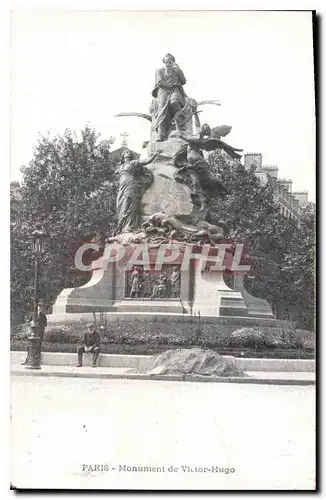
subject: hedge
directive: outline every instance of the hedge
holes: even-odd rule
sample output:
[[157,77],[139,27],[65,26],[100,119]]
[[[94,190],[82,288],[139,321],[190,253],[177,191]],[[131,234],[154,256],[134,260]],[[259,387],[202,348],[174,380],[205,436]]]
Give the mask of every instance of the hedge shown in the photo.
[[[206,325],[215,328],[206,329],[197,324],[179,325],[174,325],[174,331],[167,333],[158,322],[155,329],[141,331],[133,329],[129,323],[115,326],[114,330],[102,330],[101,337],[102,353],[155,354],[171,348],[194,347],[204,347],[212,349],[224,354],[248,352],[246,355],[258,357],[277,357],[274,353],[278,353],[278,357],[286,357],[281,355],[285,350],[289,356],[299,357],[313,357],[315,349],[315,338],[313,333],[292,329],[285,330],[266,327],[262,329],[250,327],[240,328],[228,334],[219,335],[220,327],[215,325]],[[46,329],[42,350],[46,352],[75,352],[77,344],[81,337],[81,333],[76,334],[76,325],[70,326],[61,326],[55,325]],[[28,344],[26,331],[14,336],[11,343],[11,350],[26,350]],[[85,330],[85,325],[81,331]]]
[[[314,359],[314,352],[312,351],[297,349],[272,348],[268,349],[236,348],[220,347],[210,348],[222,355],[229,355],[237,357],[252,358],[296,359]],[[152,355],[161,353],[169,349],[185,347],[181,345],[173,345],[167,344],[162,346],[154,345],[138,345],[101,343],[101,351],[103,354],[146,355]],[[66,343],[55,343],[43,342],[42,347],[42,352],[47,352],[76,353],[76,344]],[[27,351],[28,347],[28,340],[12,340],[11,351]],[[193,345],[189,344],[186,348],[204,347],[201,345]]]

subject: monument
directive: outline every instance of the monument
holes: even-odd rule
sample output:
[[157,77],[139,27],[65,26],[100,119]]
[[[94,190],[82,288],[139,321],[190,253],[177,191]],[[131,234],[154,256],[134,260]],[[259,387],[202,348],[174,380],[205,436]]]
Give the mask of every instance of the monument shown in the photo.
[[[163,58],[163,66],[156,70],[150,113],[122,112],[117,117],[138,116],[151,122],[150,140],[143,145],[147,148],[148,160],[137,159],[128,148],[123,149],[118,170],[119,184],[116,202],[118,224],[113,234],[108,235],[107,246],[101,258],[92,263],[92,277],[86,285],[78,288],[64,289],[58,297],[53,308],[52,320],[63,321],[68,316],[77,318],[97,312],[107,313],[111,317],[131,313],[136,316],[164,314],[174,317],[199,314],[203,317],[274,318],[268,302],[252,296],[244,289],[243,280],[246,258],[237,254],[238,268],[234,269],[235,247],[226,241],[228,229],[225,224],[212,209],[210,201],[212,197],[226,197],[228,188],[212,172],[206,157],[207,152],[222,149],[233,159],[240,160],[242,150],[232,147],[221,139],[230,132],[231,126],[212,127],[200,123],[198,107],[215,101],[198,102],[185,93],[186,78],[182,70],[170,53]],[[228,287],[223,277],[225,269],[233,270],[236,276],[234,289]],[[121,253],[121,258],[112,259],[112,248]]]

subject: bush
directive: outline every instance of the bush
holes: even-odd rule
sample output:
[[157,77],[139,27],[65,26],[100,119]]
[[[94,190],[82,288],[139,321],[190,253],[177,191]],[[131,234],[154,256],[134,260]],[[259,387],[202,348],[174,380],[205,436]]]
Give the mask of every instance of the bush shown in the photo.
[[16,325],[11,331],[11,339],[14,340],[27,340],[31,333],[31,328],[29,324],[27,323],[22,323],[24,324]]
[[[150,321],[118,321],[108,324],[101,336],[101,344],[107,349],[118,349],[122,345],[129,353],[150,350],[156,350],[160,352],[165,349],[177,347],[181,348],[197,346],[219,351],[223,349],[238,350],[244,349],[271,352],[281,349],[287,350],[291,349],[313,353],[315,344],[315,335],[311,332],[290,328],[286,329],[279,327],[260,327],[252,326],[238,329],[233,325],[218,325],[207,323],[203,321],[199,324],[182,322],[163,322],[161,320],[154,323]],[[76,344],[91,322],[78,322],[65,325],[59,324],[50,324],[45,331],[44,343],[60,345],[72,345],[72,350],[75,350]],[[30,331],[24,334],[21,326],[19,335],[15,335],[12,340],[23,340],[28,338]]]
[[299,348],[305,351],[309,351],[314,352],[315,350],[315,343],[313,339],[298,339],[298,343],[300,346]]
[[266,346],[266,335],[262,332],[256,328],[251,327],[247,328],[246,327],[236,330],[230,334],[229,339],[229,345],[235,347],[246,347],[261,348]]
[[280,345],[285,349],[299,349],[309,351],[315,351],[315,333],[303,330],[297,330],[294,324],[290,324],[287,329],[283,328],[279,333],[277,339]]
[[[314,359],[314,355],[312,351],[293,349],[266,349],[259,350],[252,348],[237,348],[215,347],[213,350],[217,351],[221,355],[228,355],[245,358],[263,358],[286,359]],[[171,345],[159,345],[141,344],[137,345],[123,344],[115,344],[103,343],[101,346],[101,351],[103,354],[142,355],[150,355],[162,353],[166,350],[185,346]],[[42,345],[42,352],[71,353],[76,353],[76,344],[71,344],[48,342],[44,341]],[[29,342],[17,340],[11,342],[11,351],[27,351]],[[198,347],[199,343],[187,346],[188,348]]]
[[77,343],[79,339],[79,335],[75,334],[69,327],[61,326],[63,327],[56,327],[46,328],[45,331],[44,341],[51,343],[73,344]]
[[311,332],[297,331],[291,323],[288,329],[284,329],[276,330],[271,333],[263,329],[253,328],[242,328],[235,331],[230,334],[228,339],[227,346],[234,347],[244,347],[259,349],[265,348],[272,349],[276,349],[278,348],[286,350],[292,349],[297,350],[314,351],[315,347],[315,338]]

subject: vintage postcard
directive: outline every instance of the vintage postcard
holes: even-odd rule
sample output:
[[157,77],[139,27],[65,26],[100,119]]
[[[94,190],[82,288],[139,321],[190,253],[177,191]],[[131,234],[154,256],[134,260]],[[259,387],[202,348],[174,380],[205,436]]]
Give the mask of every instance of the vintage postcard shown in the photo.
[[276,490],[316,490],[315,412],[315,359],[316,331],[315,296],[315,179],[316,159],[315,66],[316,14],[311,11],[79,10],[13,9],[11,13],[11,174],[10,191],[11,271],[11,488],[17,490]]

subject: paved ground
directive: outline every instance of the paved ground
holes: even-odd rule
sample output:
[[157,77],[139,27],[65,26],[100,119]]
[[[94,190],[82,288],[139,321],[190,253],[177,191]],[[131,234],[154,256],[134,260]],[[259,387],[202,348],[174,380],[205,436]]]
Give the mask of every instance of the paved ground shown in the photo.
[[[12,482],[16,487],[77,488],[211,489],[314,489],[315,390],[313,386],[275,386],[182,382],[117,380],[24,376],[12,376],[12,401],[11,474]],[[164,472],[127,472],[127,466],[165,467]],[[207,468],[218,467],[225,472],[182,472],[182,466]],[[109,471],[82,470],[87,465],[106,465]],[[178,467],[178,472],[168,472],[169,466]],[[229,467],[236,472],[225,473]]]

